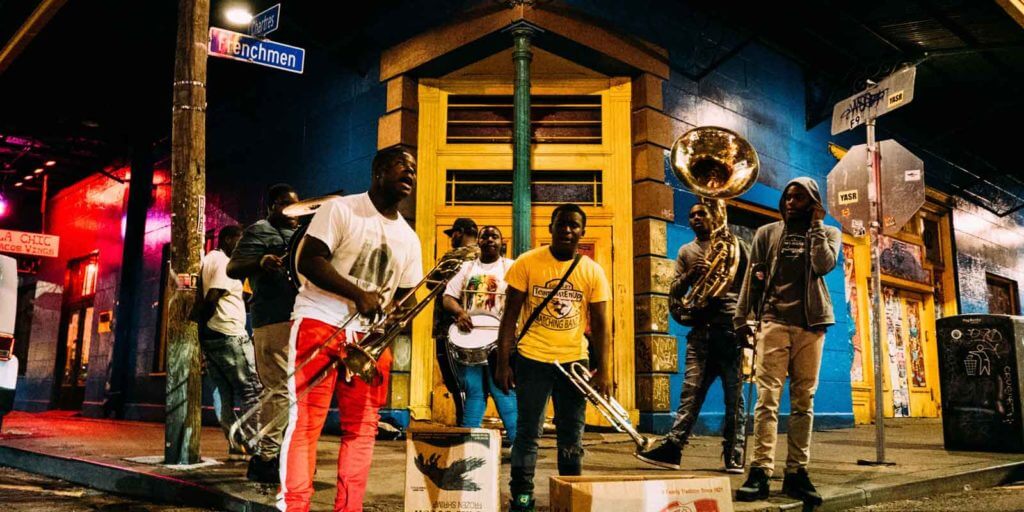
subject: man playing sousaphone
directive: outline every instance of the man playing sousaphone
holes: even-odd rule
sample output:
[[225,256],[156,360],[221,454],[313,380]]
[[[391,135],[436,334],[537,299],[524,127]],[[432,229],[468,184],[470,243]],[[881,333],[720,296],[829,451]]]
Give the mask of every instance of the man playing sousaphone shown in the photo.
[[448,283],[443,300],[443,308],[454,317],[455,321],[449,341],[459,384],[465,395],[464,414],[460,425],[464,427],[480,427],[486,407],[488,393],[492,396],[507,433],[509,443],[514,441],[516,434],[517,411],[515,391],[502,391],[494,382],[492,369],[487,363],[487,355],[495,346],[499,321],[504,308],[506,283],[505,274],[514,261],[500,256],[502,234],[497,226],[485,226],[479,232],[480,259],[465,263],[457,274]]
[[[744,465],[744,440],[745,420],[742,390],[742,349],[745,341],[737,337],[732,325],[736,304],[747,262],[748,250],[744,242],[737,240],[740,251],[740,260],[738,270],[731,286],[723,296],[709,298],[704,308],[685,310],[673,306],[673,316],[678,322],[691,327],[687,337],[684,383],[674,422],[670,430],[662,440],[636,455],[640,460],[669,469],[678,469],[683,449],[695,424],[708,391],[716,378],[721,378],[725,405],[722,428],[724,469],[731,473],[742,473]],[[680,247],[676,262],[675,275],[670,291],[673,301],[681,300],[699,278],[709,272],[709,264],[706,258],[712,243],[712,217],[706,204],[698,202],[689,211],[689,223],[696,236],[695,240]]]

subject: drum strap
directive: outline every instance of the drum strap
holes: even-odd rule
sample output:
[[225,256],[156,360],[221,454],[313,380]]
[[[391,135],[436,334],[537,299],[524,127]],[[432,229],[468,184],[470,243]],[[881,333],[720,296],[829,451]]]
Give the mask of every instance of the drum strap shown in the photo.
[[569,268],[556,285],[540,304],[533,310],[516,339],[517,342],[523,338],[534,321],[536,320],[540,313],[558,292],[573,272],[583,255],[577,252]]

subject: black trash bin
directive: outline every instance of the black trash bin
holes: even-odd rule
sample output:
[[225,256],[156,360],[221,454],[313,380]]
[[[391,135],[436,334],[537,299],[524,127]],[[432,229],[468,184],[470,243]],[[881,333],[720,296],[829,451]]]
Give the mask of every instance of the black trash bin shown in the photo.
[[958,315],[937,320],[937,328],[944,442],[945,449],[1002,452],[1024,452],[1024,424],[1022,420],[1021,401],[1024,365],[1024,317],[1003,315]]

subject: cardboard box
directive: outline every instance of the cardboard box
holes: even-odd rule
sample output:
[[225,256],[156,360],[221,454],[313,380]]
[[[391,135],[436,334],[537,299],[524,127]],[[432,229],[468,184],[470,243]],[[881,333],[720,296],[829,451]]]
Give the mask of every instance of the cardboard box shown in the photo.
[[500,510],[498,478],[500,467],[500,454],[501,440],[499,432],[487,429],[454,428],[410,430],[407,436],[407,457],[405,503],[405,512],[488,512]]
[[614,475],[567,477],[556,476],[550,478],[550,490],[551,512],[671,512],[733,512],[730,480],[725,477],[697,477],[685,475],[672,476]]

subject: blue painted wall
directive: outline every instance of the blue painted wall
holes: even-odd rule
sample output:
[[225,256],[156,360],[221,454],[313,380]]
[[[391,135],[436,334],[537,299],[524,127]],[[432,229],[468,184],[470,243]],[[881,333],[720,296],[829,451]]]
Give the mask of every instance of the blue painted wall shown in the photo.
[[[795,61],[755,42],[746,44],[736,55],[722,63],[699,81],[692,79],[728,50],[742,42],[743,36],[727,26],[673,3],[656,0],[642,2],[644,6],[608,1],[568,2],[575,7],[618,29],[667,48],[670,57],[671,77],[663,86],[664,112],[676,121],[679,131],[698,126],[715,125],[733,129],[751,142],[760,156],[761,170],[758,184],[741,199],[776,210],[782,187],[796,176],[809,176],[818,181],[821,191],[825,192],[825,176],[836,163],[827,150],[827,142],[831,140],[827,122],[808,130],[805,125],[804,75]],[[851,324],[844,296],[842,261],[826,278],[834,305],[838,323],[827,332],[819,386],[815,402],[815,428],[851,427],[853,423],[850,377],[852,354],[848,333]],[[668,227],[668,256],[674,258],[680,246],[694,238],[685,215],[696,198],[678,182],[668,166],[668,155],[666,150],[666,181],[675,188],[674,203],[677,221]],[[695,429],[696,434],[719,432],[724,411],[721,388],[717,383],[709,393]],[[683,378],[687,328],[671,321],[670,332],[678,338],[680,372],[671,377],[672,408],[677,407]],[[642,414],[641,424],[661,433],[671,425],[672,414]],[[840,144],[851,144],[864,135],[851,132],[838,140]],[[782,426],[788,413],[788,391],[783,395]],[[838,226],[834,219],[828,218],[829,225]]]

